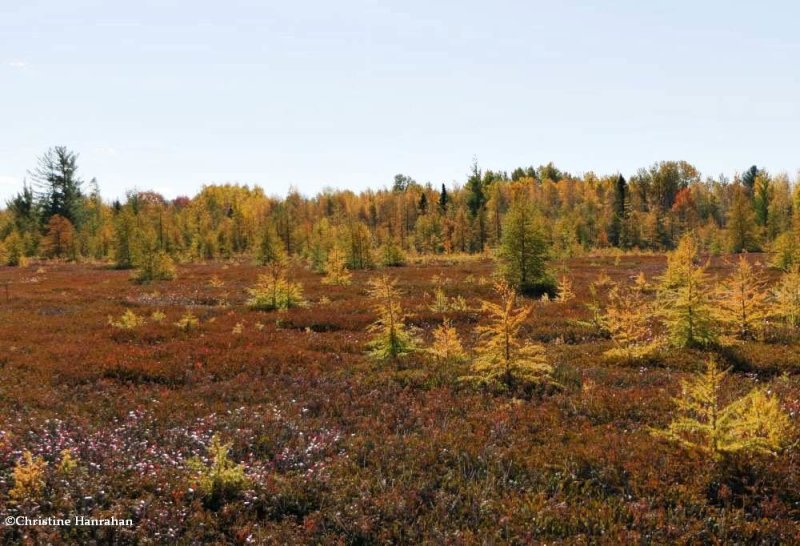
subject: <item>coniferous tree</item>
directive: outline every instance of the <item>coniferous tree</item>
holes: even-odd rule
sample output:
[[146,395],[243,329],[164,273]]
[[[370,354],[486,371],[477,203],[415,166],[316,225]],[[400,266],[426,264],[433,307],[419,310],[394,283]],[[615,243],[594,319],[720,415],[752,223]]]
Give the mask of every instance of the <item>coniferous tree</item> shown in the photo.
[[484,189],[484,182],[476,159],[474,159],[470,175],[465,186],[466,194],[466,205],[471,219],[477,226],[479,243],[478,250],[483,253],[485,241],[485,207],[487,202],[487,198]]
[[27,263],[27,258],[25,254],[25,247],[23,237],[16,231],[12,231],[3,242],[4,252],[3,260],[6,265],[13,266],[23,266]]
[[387,267],[395,267],[404,265],[406,259],[404,254],[394,238],[394,237],[389,236],[380,249],[380,255],[381,265]]
[[133,267],[135,239],[137,220],[130,207],[126,206],[120,208],[114,219],[114,234],[113,238],[114,254],[114,258],[117,268],[122,269],[128,269]]
[[791,232],[787,232],[779,234],[771,245],[771,251],[773,256],[771,261],[771,265],[776,268],[783,271],[788,271],[794,264],[799,262],[800,252],[795,235]]
[[720,287],[717,313],[721,322],[728,327],[738,339],[753,339],[759,331],[764,320],[768,317],[766,283],[761,280],[758,273],[744,256],[740,256],[735,271]]
[[285,254],[282,245],[280,244],[278,236],[274,226],[271,222],[267,222],[263,227],[256,251],[256,263],[263,266],[271,263],[283,261]]
[[80,225],[81,218],[82,190],[82,181],[77,175],[77,155],[61,145],[50,149],[38,159],[38,165],[31,175],[34,182],[38,187],[42,222],[46,225],[52,216],[59,215],[67,219],[74,226]]
[[571,279],[564,273],[558,280],[557,295],[555,299],[558,303],[565,303],[570,301],[575,298],[575,296]]
[[45,256],[50,257],[75,259],[76,255],[75,248],[75,231],[72,224],[68,219],[57,214],[53,214],[49,219],[46,228],[46,232],[42,242],[42,251]]
[[753,201],[757,225],[766,227],[769,219],[769,206],[773,192],[770,178],[766,172],[760,172],[756,177],[755,181]]
[[759,173],[759,170],[757,166],[753,165],[743,173],[742,178],[742,183],[747,192],[749,196],[753,196],[757,177]]
[[170,280],[175,278],[176,270],[172,259],[165,251],[160,249],[159,241],[154,229],[150,226],[135,229],[132,250],[131,248],[132,265],[135,269],[132,278],[137,283],[147,283],[154,280]]
[[19,193],[7,203],[7,209],[12,215],[15,227],[21,233],[31,233],[37,231],[39,224],[39,207],[33,189],[25,182],[23,182],[23,190]]
[[457,332],[450,319],[445,319],[433,332],[434,340],[428,351],[439,365],[450,365],[462,362],[466,360],[466,355]]
[[329,252],[325,264],[325,276],[322,281],[323,284],[345,286],[350,284],[352,275],[347,268],[347,262],[344,254],[337,245],[334,245]]
[[667,429],[652,431],[657,435],[678,443],[685,447],[702,451],[717,459],[724,455],[739,452],[752,452],[764,454],[774,454],[785,445],[790,427],[789,417],[782,409],[777,398],[768,394],[763,388],[758,388],[727,405],[723,404],[720,393],[727,371],[720,370],[713,359],[709,359],[705,372],[683,383],[681,396],[674,399],[681,415],[670,423]]
[[400,302],[400,293],[397,287],[397,281],[383,273],[369,281],[369,296],[373,301],[378,320],[370,326],[370,330],[374,335],[368,346],[370,355],[373,359],[381,361],[390,360],[398,364],[400,358],[416,350],[416,340],[404,324],[405,315]]
[[758,239],[756,217],[753,210],[752,201],[748,196],[744,188],[738,186],[733,189],[733,200],[728,214],[727,223],[727,230],[729,238],[729,247],[732,252],[753,251],[758,250]]
[[438,201],[438,206],[441,213],[446,213],[450,199],[445,184],[441,184],[441,190]]
[[275,260],[267,264],[267,273],[259,275],[256,285],[248,290],[250,297],[247,301],[247,305],[252,309],[264,311],[284,310],[297,307],[305,307],[307,303],[304,298],[302,284],[290,281],[288,277],[288,267],[285,260]]
[[544,292],[554,296],[553,283],[547,273],[548,246],[543,227],[532,205],[518,198],[512,204],[503,224],[501,244],[498,255],[500,260],[500,271],[505,281],[514,288],[525,294],[538,295]]
[[552,367],[547,363],[542,346],[523,339],[520,335],[520,330],[523,324],[532,311],[532,307],[518,307],[516,291],[503,281],[494,286],[500,299],[499,303],[483,301],[482,310],[489,315],[489,324],[479,326],[477,330],[481,339],[477,352],[477,357],[471,368],[471,375],[466,376],[464,380],[491,385],[497,385],[510,390],[522,384],[538,384],[551,381]]
[[613,286],[609,292],[607,306],[600,320],[603,328],[609,335],[614,343],[614,347],[604,353],[606,357],[619,358],[630,361],[647,357],[657,349],[657,344],[653,336],[652,307],[645,294],[646,282],[643,277],[638,277],[634,285],[623,289],[619,286]]
[[609,241],[612,245],[617,247],[624,246],[623,235],[623,228],[626,215],[627,182],[621,174],[617,179],[614,185],[614,196],[612,208],[612,219],[608,235]]
[[786,272],[781,277],[777,285],[773,290],[774,304],[772,309],[772,313],[782,319],[789,327],[794,328],[800,327],[800,265],[795,264]]
[[716,341],[713,318],[713,310],[708,289],[709,283],[705,265],[700,265],[696,243],[690,233],[681,238],[676,250],[669,254],[667,269],[661,280],[658,295],[659,311],[667,326],[671,343],[678,347],[704,345]]

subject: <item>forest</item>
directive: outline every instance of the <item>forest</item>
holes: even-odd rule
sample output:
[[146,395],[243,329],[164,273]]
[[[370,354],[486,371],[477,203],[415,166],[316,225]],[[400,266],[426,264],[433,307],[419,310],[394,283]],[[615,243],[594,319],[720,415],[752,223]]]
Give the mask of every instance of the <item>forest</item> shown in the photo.
[[25,185],[0,214],[0,258],[10,266],[32,257],[110,261],[120,268],[131,268],[155,252],[181,262],[224,259],[267,252],[265,245],[290,256],[299,256],[320,272],[333,246],[344,255],[349,269],[399,265],[406,256],[489,252],[501,244],[503,220],[516,202],[530,203],[554,256],[569,257],[594,249],[613,248],[656,252],[673,249],[684,232],[693,232],[704,251],[710,254],[773,251],[782,269],[790,267],[796,253],[795,238],[800,222],[800,185],[785,174],[771,174],[753,165],[730,180],[723,176],[704,179],[695,167],[684,161],[665,161],[639,170],[627,179],[619,174],[600,176],[590,172],[578,178],[550,164],[505,172],[483,171],[475,160],[462,185],[420,184],[407,175],[397,174],[390,188],[359,193],[333,189],[308,197],[294,189],[284,198],[267,195],[262,188],[228,184],[205,186],[197,196],[169,199],[150,191],[130,191],[124,201],[104,202],[96,180],[82,181],[78,168],[78,155],[64,147],[53,147],[39,158]]
[[800,542],[800,372],[800,181],[752,165],[732,178],[705,178],[686,161],[664,161],[630,174],[573,176],[551,164],[504,171],[483,170],[475,159],[461,184],[423,184],[401,173],[384,189],[270,196],[262,188],[231,184],[206,186],[195,196],[170,199],[150,191],[129,191],[124,201],[104,201],[97,180],[83,181],[76,152],[56,146],[43,154],[0,218],[0,519],[76,516],[130,520],[130,526],[0,526],[3,543],[464,544],[622,544],[741,543],[788,544]]

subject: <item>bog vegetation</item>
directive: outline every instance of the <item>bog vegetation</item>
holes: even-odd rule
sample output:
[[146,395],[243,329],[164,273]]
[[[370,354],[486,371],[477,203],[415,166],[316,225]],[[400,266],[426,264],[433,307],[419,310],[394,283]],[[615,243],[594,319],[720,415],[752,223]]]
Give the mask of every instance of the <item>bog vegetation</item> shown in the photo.
[[77,177],[77,155],[60,147],[45,153],[26,188],[0,214],[2,250],[0,322],[0,517],[89,515],[134,520],[130,528],[2,527],[6,543],[538,543],[795,543],[800,541],[800,469],[796,420],[800,406],[800,264],[797,259],[798,193],[785,177],[753,168],[733,180],[705,180],[686,162],[663,162],[630,177],[572,176],[549,165],[501,174],[473,167],[463,187],[431,187],[399,174],[390,190],[272,198],[245,186],[208,186],[197,197],[168,200],[154,193],[130,193],[125,202],[106,203]]

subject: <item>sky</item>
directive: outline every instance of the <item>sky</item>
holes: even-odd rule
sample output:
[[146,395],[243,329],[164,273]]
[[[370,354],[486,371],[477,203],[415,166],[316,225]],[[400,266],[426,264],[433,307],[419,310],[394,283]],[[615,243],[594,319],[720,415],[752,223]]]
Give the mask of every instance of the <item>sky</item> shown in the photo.
[[168,197],[194,194],[203,184],[233,182],[262,186],[269,194],[282,195],[292,186],[309,195],[327,187],[358,190],[390,185],[396,173],[406,173],[420,182],[463,183],[474,156],[483,168],[501,170],[550,162],[571,173],[630,174],[659,160],[688,160],[708,176],[739,173],[753,164],[794,174],[800,165],[800,3],[789,1],[582,0],[540,1],[360,0],[275,2],[251,0],[206,1],[2,0],[0,7],[0,204],[17,192],[39,156],[51,146],[63,145],[79,153],[80,174],[86,180],[96,177],[105,198],[121,197],[127,189],[156,190]]

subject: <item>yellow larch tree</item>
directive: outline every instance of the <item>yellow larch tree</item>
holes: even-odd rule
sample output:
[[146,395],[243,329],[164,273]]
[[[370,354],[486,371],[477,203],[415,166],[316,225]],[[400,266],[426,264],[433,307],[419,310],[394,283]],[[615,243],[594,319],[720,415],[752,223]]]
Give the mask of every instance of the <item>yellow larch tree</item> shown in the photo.
[[800,265],[794,265],[786,272],[781,277],[777,285],[773,290],[774,303],[772,307],[772,313],[782,319],[786,324],[792,328],[800,327]]
[[706,370],[689,380],[683,382],[681,395],[674,400],[680,415],[672,421],[666,429],[651,431],[656,435],[678,443],[687,448],[699,450],[711,456],[716,460],[727,454],[738,452],[749,452],[772,454],[780,450],[786,443],[790,429],[790,420],[777,399],[762,388],[754,389],[744,396],[726,405],[722,402],[720,393],[727,371],[719,369],[715,360],[709,359]]
[[740,255],[736,268],[731,276],[722,283],[718,292],[719,297],[717,311],[717,317],[737,338],[743,340],[755,338],[768,314],[767,298],[768,294],[765,288],[765,284],[760,277],[761,271],[754,268],[744,256]]
[[368,345],[370,355],[373,359],[381,361],[390,360],[396,362],[405,355],[414,351],[416,347],[416,340],[404,323],[406,315],[402,308],[400,300],[400,293],[397,287],[397,281],[383,273],[369,281],[369,295],[374,304],[374,309],[379,319],[369,327],[374,336]]
[[457,331],[449,319],[445,319],[433,332],[434,340],[428,351],[436,362],[441,365],[448,365],[460,362],[466,361],[466,354],[464,350]]
[[605,352],[605,356],[612,358],[620,358],[631,361],[646,357],[655,351],[658,345],[654,338],[652,324],[652,304],[648,300],[644,291],[644,285],[637,282],[633,287],[627,287],[623,289],[617,285],[613,286],[608,294],[608,303],[601,319],[603,328],[610,336],[614,344],[613,348]]
[[657,311],[663,318],[668,330],[670,342],[678,347],[705,345],[716,341],[711,298],[709,291],[709,280],[706,271],[707,264],[699,264],[698,250],[692,235],[687,233],[681,239],[676,250],[669,254],[667,268],[660,281]]
[[523,340],[520,335],[521,326],[533,310],[531,306],[518,306],[516,291],[503,281],[494,285],[501,302],[497,303],[482,301],[482,310],[490,316],[490,324],[479,326],[477,330],[481,338],[477,351],[477,357],[471,368],[471,374],[463,379],[481,384],[498,384],[509,390],[519,383],[535,383],[552,382],[551,377],[552,368],[545,358],[543,346]]
[[325,276],[322,280],[322,284],[333,285],[346,286],[351,284],[351,279],[352,275],[347,268],[347,260],[345,255],[336,244],[329,251],[326,259],[324,268],[325,272]]

